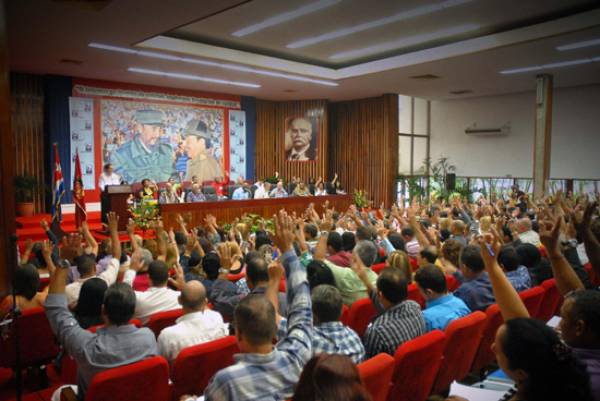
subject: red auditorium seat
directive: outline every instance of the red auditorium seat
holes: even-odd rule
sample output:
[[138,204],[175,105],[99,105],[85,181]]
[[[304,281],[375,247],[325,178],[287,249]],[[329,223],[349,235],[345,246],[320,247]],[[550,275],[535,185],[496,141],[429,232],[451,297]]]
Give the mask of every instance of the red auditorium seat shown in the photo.
[[227,275],[227,279],[232,282],[236,282],[245,277],[246,275],[245,271],[242,271],[242,272],[235,274],[229,274]]
[[[43,308],[38,307],[24,310],[18,319],[19,337],[19,341],[21,356],[21,367],[38,366],[46,364],[56,357],[59,351],[54,335],[51,329]],[[6,336],[0,336],[0,366],[9,368],[13,368],[15,363],[15,345],[14,326],[12,323]]]
[[378,263],[380,264],[375,264],[371,266],[371,270],[377,274],[381,274],[380,273],[386,266],[386,264],[384,263]]
[[417,283],[411,283],[408,287],[408,299],[412,300],[416,302],[420,305],[421,309],[425,309],[425,300],[421,294],[416,284]]
[[344,325],[348,326],[348,319],[349,309],[345,304],[343,305],[342,306],[342,310],[340,318],[340,320]]
[[553,278],[544,281],[541,285],[546,291],[543,299],[537,317],[541,320],[546,322],[550,319],[556,314],[558,314],[558,308],[561,300],[561,296],[556,286],[555,279]]
[[597,275],[592,266],[591,263],[587,263],[584,267],[588,274],[591,284],[595,286],[600,286],[600,277]]
[[239,351],[235,336],[229,336],[220,339],[186,348],[180,352],[173,364],[171,374],[171,400],[176,401],[183,395],[188,394],[202,394],[212,376],[218,371],[233,364],[233,355]]
[[540,286],[536,286],[519,293],[521,299],[525,305],[529,313],[532,318],[536,318],[538,316],[541,304],[544,297],[545,289]]
[[450,275],[446,275],[447,290],[450,292],[454,292],[460,285],[460,283],[454,276]]
[[500,312],[499,306],[496,303],[488,307],[486,311],[486,320],[482,335],[481,341],[473,363],[472,371],[478,374],[487,366],[493,362],[496,358],[494,353],[491,349],[491,345],[495,340],[496,333],[498,329],[503,323],[503,318]]
[[449,388],[450,384],[455,380],[460,380],[467,376],[469,372],[479,346],[486,319],[486,314],[480,311],[476,311],[464,317],[454,320],[445,328],[446,339],[444,347],[443,358],[434,386],[433,393],[440,394]]
[[347,326],[351,328],[361,337],[362,337],[368,325],[377,313],[374,306],[369,298],[364,298],[354,302],[349,309],[347,317]]
[[357,366],[362,380],[365,387],[368,390],[372,397],[372,401],[386,401],[390,388],[391,380],[394,370],[394,358],[386,353],[381,353],[361,363]]
[[[85,401],[161,401],[168,400],[169,394],[169,387],[168,383],[169,375],[169,369],[167,361],[158,355],[135,363],[107,370],[95,375],[89,387],[85,397]],[[66,398],[61,395],[61,401]]]
[[157,338],[162,330],[167,327],[173,326],[176,320],[183,315],[183,309],[168,310],[170,311],[159,312],[151,315],[146,325],[150,329],[152,330]]
[[418,337],[399,346],[394,356],[395,362],[395,367],[392,381],[393,383],[387,401],[425,401],[429,395],[435,378],[441,363],[442,355],[446,336],[442,331],[434,330],[422,336]]

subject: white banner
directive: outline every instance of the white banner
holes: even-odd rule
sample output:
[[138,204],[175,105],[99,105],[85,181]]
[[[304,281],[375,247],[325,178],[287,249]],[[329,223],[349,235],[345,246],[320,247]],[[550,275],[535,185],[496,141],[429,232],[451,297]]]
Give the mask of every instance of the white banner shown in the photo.
[[87,98],[69,97],[70,124],[70,162],[72,166],[71,171],[70,183],[72,184],[75,171],[75,159],[76,151],[79,152],[81,166],[83,185],[86,190],[93,190],[96,186],[95,180],[94,145],[94,129],[93,125],[94,121],[93,99]]
[[231,110],[229,112],[229,127],[230,167],[230,179],[235,181],[240,176],[246,179],[246,126],[245,111]]

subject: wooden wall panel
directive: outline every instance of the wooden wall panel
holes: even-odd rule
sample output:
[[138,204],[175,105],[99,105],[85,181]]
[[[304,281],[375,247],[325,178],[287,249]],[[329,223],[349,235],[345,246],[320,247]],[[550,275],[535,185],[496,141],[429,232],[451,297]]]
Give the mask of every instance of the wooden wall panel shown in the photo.
[[[280,102],[257,100],[256,109],[256,180],[263,179],[274,175],[275,171],[279,172],[282,177],[289,179],[293,176],[300,177],[306,182],[310,177],[316,178],[321,177],[325,178],[328,169],[328,117],[326,100],[311,100]],[[286,119],[298,116],[304,116],[308,114],[322,115],[317,146],[317,160],[310,162],[286,161],[284,151],[284,136]]]
[[41,76],[12,73],[11,78],[11,129],[15,143],[16,175],[33,175],[41,185],[34,194],[35,213],[44,212],[45,202],[45,192],[43,188],[46,168],[44,161],[44,119],[43,110],[44,104],[43,81]]
[[395,182],[398,169],[398,96],[394,94],[387,94],[380,97],[333,103],[329,105],[329,117],[330,121],[329,138],[329,173],[330,177],[337,171],[343,187],[350,193],[357,189],[362,189],[367,191],[377,207],[383,201],[388,208],[396,198]]

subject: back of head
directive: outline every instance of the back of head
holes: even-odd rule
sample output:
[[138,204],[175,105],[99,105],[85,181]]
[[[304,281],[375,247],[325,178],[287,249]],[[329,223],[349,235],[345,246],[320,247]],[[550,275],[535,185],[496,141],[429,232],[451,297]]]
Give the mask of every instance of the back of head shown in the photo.
[[453,220],[450,230],[453,235],[455,235],[459,236],[464,235],[465,231],[465,225],[463,221],[461,220]]
[[263,245],[272,245],[272,242],[267,233],[262,231],[258,231],[256,234],[255,243],[255,248],[258,249]]
[[334,231],[333,231],[328,234],[327,239],[327,246],[332,248],[335,253],[339,252],[342,250],[343,244],[342,237],[338,232]]
[[312,290],[311,296],[312,300],[312,309],[318,323],[322,323],[339,321],[342,311],[342,307],[343,303],[340,291],[332,285],[323,284],[315,287]]
[[568,298],[573,300],[572,306],[568,318],[571,322],[583,321],[585,323],[585,327],[595,340],[594,348],[600,348],[600,292],[593,290],[579,290],[571,293]]
[[135,292],[131,286],[125,283],[116,283],[110,286],[109,286],[105,294],[104,303],[104,309],[110,323],[117,325],[127,324],[135,312],[136,300]]
[[511,371],[521,370],[525,372],[526,377],[520,385],[524,399],[533,401],[592,400],[588,374],[582,364],[578,362],[567,346],[563,344],[554,330],[541,321],[527,318],[517,318],[507,321],[504,325],[499,340],[502,353],[506,356],[508,367]]
[[104,299],[108,286],[106,282],[102,279],[95,277],[84,282],[81,288],[75,311],[75,315],[79,317],[87,317],[100,316]]
[[399,269],[391,268],[385,268],[380,274],[377,279],[377,288],[389,302],[395,305],[403,301],[407,298],[408,290],[408,281],[406,277]]
[[307,240],[311,240],[316,238],[318,233],[318,229],[316,225],[311,223],[309,223],[304,225],[304,232]]
[[319,285],[324,284],[335,286],[336,284],[334,276],[330,268],[322,262],[316,260],[312,260],[307,266],[307,278],[309,283],[309,287],[312,289]]
[[537,266],[541,262],[542,256],[540,250],[534,245],[530,243],[525,243],[523,244],[519,244],[515,249],[519,256],[521,263],[528,268],[532,268]]
[[365,226],[359,226],[356,231],[356,235],[355,236],[357,241],[372,240],[373,238],[373,232],[369,227]]
[[15,293],[24,297],[29,300],[32,300],[38,290],[40,282],[39,274],[35,266],[31,264],[25,264],[25,265],[18,267],[13,274]]
[[253,346],[259,346],[271,343],[276,333],[275,312],[273,305],[267,299],[263,294],[250,294],[241,300],[234,312],[234,317],[237,334],[243,336],[246,341]]
[[516,250],[513,246],[503,246],[500,251],[498,255],[498,260],[499,264],[503,267],[506,272],[510,272],[515,270],[521,265],[521,261],[519,255]]
[[459,267],[460,255],[464,246],[458,241],[453,239],[449,239],[444,242],[441,249],[441,253],[442,257],[452,263],[455,267]]
[[218,254],[212,252],[205,255],[202,261],[202,268],[206,274],[207,278],[210,280],[216,280],[219,274],[220,264],[220,258]]
[[427,246],[420,251],[420,254],[421,258],[425,259],[427,262],[432,264],[436,262],[438,255],[437,248],[434,246],[429,245],[431,246]]
[[265,259],[259,256],[249,259],[247,265],[246,270],[246,274],[247,280],[251,282],[255,285],[259,283],[269,282],[268,265]]
[[406,227],[401,230],[401,235],[405,238],[409,240],[409,241],[413,239],[414,235],[414,233],[413,229],[409,227]]
[[387,258],[386,262],[386,266],[399,269],[406,277],[409,283],[412,281],[412,269],[411,269],[409,257],[407,253],[403,251],[398,250],[390,253]]
[[371,396],[365,388],[362,383],[358,369],[349,357],[337,354],[319,354],[310,359],[304,367],[297,385],[292,401],[336,401],[340,400],[351,401],[371,401]]
[[446,278],[444,274],[441,269],[432,264],[421,267],[417,270],[414,278],[416,283],[424,290],[428,289],[438,294],[445,294],[447,291],[447,285]]
[[355,247],[355,251],[362,261],[366,267],[370,267],[374,264],[377,259],[379,253],[376,245],[371,241],[367,240],[359,241]]
[[148,274],[150,279],[153,286],[163,286],[167,284],[168,278],[168,266],[164,261],[160,260],[156,260],[149,264],[148,270]]
[[485,266],[480,252],[480,247],[475,245],[468,245],[461,251],[460,258],[460,263],[465,265],[468,269],[475,273],[482,272]]
[[388,239],[389,241],[396,250],[405,251],[406,251],[405,246],[405,242],[403,238],[402,239],[402,234],[395,232],[393,232],[388,235]]
[[77,266],[77,270],[82,277],[90,275],[95,275],[96,269],[96,262],[91,256],[83,254],[75,258],[75,262]]
[[344,251],[351,252],[354,248],[356,244],[356,239],[355,234],[349,231],[347,231],[342,234],[342,243],[343,243],[342,247]]
[[192,311],[196,311],[200,310],[204,307],[207,295],[204,285],[200,282],[196,280],[191,280],[186,283],[183,287],[181,291],[180,302],[183,308]]

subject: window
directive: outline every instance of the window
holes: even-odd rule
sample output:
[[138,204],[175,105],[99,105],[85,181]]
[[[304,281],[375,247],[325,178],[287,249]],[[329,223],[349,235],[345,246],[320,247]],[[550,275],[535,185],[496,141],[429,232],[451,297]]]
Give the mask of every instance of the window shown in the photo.
[[423,169],[424,160],[429,157],[430,145],[430,102],[424,99],[420,99],[403,95],[399,95],[399,168],[398,175],[403,176],[423,175],[427,173]]

